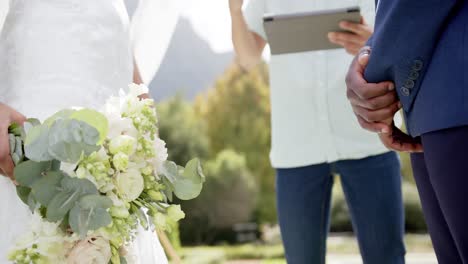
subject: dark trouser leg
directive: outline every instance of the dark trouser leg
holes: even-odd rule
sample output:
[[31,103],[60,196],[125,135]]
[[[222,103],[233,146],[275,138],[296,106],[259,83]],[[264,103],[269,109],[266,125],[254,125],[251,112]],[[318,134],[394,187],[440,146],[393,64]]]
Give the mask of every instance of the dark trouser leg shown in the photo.
[[337,168],[341,176],[343,187],[345,193],[352,217],[354,229],[357,236],[361,251],[363,260],[365,264],[400,264],[405,263],[404,230],[404,214],[401,189],[401,180],[400,165],[397,156],[392,152],[359,160],[340,161],[336,163]]
[[326,239],[329,227],[329,216],[331,191],[333,183],[333,179],[330,173],[330,168],[327,164],[290,169],[277,169],[277,201],[279,221],[288,264],[325,264],[326,243]]
[[428,173],[425,160],[423,154],[417,153],[419,154],[412,154],[411,157],[414,175],[417,185],[425,217],[433,243],[439,263],[443,264],[448,263],[454,263],[452,264],[462,263],[457,250],[453,239],[437,198]]
[[[458,255],[462,261],[458,263],[468,263],[468,157],[467,153],[468,149],[468,126],[460,127],[428,133],[421,136],[424,149],[424,158],[430,180],[443,215],[455,244]],[[439,245],[435,248],[439,255],[457,254],[453,253],[453,245]],[[445,237],[446,227],[437,225],[432,228],[433,236],[434,241],[438,240],[440,236]],[[438,261],[442,264],[449,264],[456,263],[444,258]]]

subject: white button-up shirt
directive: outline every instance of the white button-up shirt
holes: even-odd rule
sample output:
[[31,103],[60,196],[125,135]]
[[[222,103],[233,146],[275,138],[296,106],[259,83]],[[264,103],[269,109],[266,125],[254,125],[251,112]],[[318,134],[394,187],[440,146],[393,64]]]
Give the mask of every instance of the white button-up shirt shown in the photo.
[[[272,140],[271,161],[273,166],[277,168],[291,168],[350,159],[358,159],[384,153],[388,151],[380,142],[376,134],[363,130],[359,125],[347,100],[346,95],[345,76],[352,59],[345,51],[345,49],[307,52],[293,54],[273,55],[269,61],[270,71],[271,97],[272,109]],[[370,25],[374,23],[374,0],[249,0],[244,11],[244,15],[249,28],[266,39],[262,19],[264,14],[280,14],[332,9],[360,5],[362,13]]]

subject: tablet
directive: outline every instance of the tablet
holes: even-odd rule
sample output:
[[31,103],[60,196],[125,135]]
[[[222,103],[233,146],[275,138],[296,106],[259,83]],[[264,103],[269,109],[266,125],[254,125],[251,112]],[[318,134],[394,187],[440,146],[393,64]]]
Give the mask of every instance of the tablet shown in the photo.
[[331,10],[302,13],[273,15],[269,14],[264,16],[263,21],[264,26],[270,48],[273,55],[281,54],[302,52],[320,50],[338,49],[343,47],[330,42],[327,36],[329,32],[343,31],[339,26],[340,21],[349,21],[357,23],[361,23],[361,16],[359,7],[344,8]]

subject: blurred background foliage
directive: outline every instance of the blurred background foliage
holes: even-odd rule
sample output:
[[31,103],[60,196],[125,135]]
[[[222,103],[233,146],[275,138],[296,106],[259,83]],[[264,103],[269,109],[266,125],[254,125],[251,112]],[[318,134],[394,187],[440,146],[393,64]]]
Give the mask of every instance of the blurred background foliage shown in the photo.
[[[194,102],[186,101],[179,95],[159,103],[158,110],[160,122],[160,135],[167,143],[170,159],[182,164],[195,155],[203,160],[207,181],[201,196],[197,200],[181,203],[188,216],[180,224],[180,238],[183,245],[207,245],[231,243],[238,241],[234,228],[236,224],[249,223],[256,223],[258,239],[267,242],[271,239],[264,235],[264,227],[275,226],[276,222],[275,197],[275,175],[269,161],[270,139],[270,111],[267,66],[263,64],[248,73],[235,65],[231,66],[208,92],[198,96]],[[408,154],[402,154],[401,158],[407,232],[426,233],[426,228],[418,195],[413,179]],[[352,228],[348,208],[338,179],[333,190],[331,217],[332,219],[331,232],[351,232]]]

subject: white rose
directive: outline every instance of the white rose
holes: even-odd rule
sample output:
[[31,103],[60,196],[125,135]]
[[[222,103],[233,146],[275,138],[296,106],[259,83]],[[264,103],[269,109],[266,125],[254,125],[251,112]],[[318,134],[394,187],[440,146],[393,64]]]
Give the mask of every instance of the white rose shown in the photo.
[[111,249],[109,241],[101,237],[90,237],[77,243],[73,248],[69,254],[67,258],[67,264],[106,264],[110,262],[111,256]]
[[120,196],[124,200],[128,202],[132,201],[138,198],[144,189],[144,181],[143,177],[140,172],[136,169],[129,169],[125,172],[121,173],[117,175],[115,185]]
[[165,161],[167,160],[168,156],[168,151],[166,147],[166,143],[162,140],[160,138],[156,138],[154,141],[154,147],[156,155],[156,156],[153,160],[153,165],[158,171],[162,171],[161,170]]
[[133,122],[131,119],[127,118],[122,118],[119,113],[119,115],[108,115],[106,116],[108,120],[109,126],[108,134],[107,137],[110,138],[114,138],[120,135],[128,135],[133,137],[137,137],[138,136],[138,132],[136,128],[134,127]]
[[119,153],[119,152],[123,153],[127,155],[131,155],[134,154],[135,150],[136,150],[137,140],[133,137],[126,135],[120,135],[110,140],[109,149],[110,153],[115,154]]
[[118,153],[114,155],[112,161],[113,159],[114,168],[119,171],[123,171],[127,170],[129,163],[129,159],[128,155],[121,152]]

